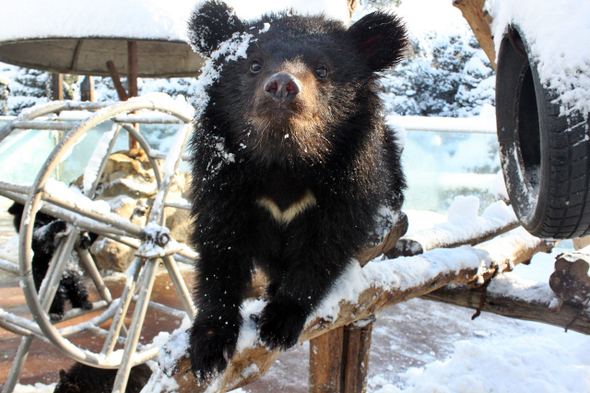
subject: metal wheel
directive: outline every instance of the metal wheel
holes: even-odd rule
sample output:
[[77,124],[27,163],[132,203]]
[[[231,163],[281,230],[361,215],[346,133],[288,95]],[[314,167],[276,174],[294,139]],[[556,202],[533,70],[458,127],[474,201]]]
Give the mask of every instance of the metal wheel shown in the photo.
[[[26,301],[35,323],[12,317],[8,320],[0,317],[1,326],[21,334],[30,332],[29,336],[48,340],[60,350],[77,361],[93,366],[119,369],[114,389],[124,390],[128,374],[132,366],[142,363],[156,356],[159,348],[156,342],[139,342],[148,310],[181,320],[186,317],[193,319],[194,313],[191,296],[182,278],[176,260],[191,262],[195,256],[189,248],[175,241],[166,227],[164,209],[169,190],[182,158],[182,153],[191,129],[192,109],[175,101],[163,94],[152,94],[106,107],[86,119],[66,135],[47,159],[31,187],[0,184],[4,194],[25,203],[20,231],[19,254],[19,272]],[[103,171],[121,127],[134,137],[145,152],[154,171],[158,190],[145,226],[141,227],[113,213],[106,211],[93,200]],[[89,312],[74,308],[65,315],[65,320],[88,314],[89,318],[78,324],[60,328],[52,321],[48,311],[69,258],[75,250],[101,298]],[[101,235],[137,249],[135,258],[126,271],[126,280],[119,297],[115,298],[103,280],[89,252],[77,246],[81,230]],[[110,131],[104,133],[92,156],[95,160],[94,168],[85,170],[84,195],[75,195],[51,179],[59,165],[74,147],[97,125],[109,120],[115,122]],[[31,250],[35,217],[40,210],[68,223],[69,233],[62,238],[38,294],[33,279]],[[137,122],[160,122],[181,124],[161,169],[157,159],[163,156],[152,149],[133,124]],[[158,265],[162,262],[179,297],[182,309],[178,310],[150,300]],[[92,335],[95,342],[101,342],[100,349],[84,348],[75,342],[75,338],[83,334]],[[154,120],[154,113],[159,113],[162,120]],[[131,316],[131,323],[124,322]],[[26,193],[26,201],[21,200]]]

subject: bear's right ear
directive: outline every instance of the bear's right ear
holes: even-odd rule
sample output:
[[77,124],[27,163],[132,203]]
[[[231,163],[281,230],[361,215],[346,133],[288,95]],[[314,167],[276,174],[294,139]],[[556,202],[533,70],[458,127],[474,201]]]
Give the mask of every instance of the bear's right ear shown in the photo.
[[405,27],[402,21],[394,15],[386,12],[376,11],[367,15],[355,23],[349,28],[348,33],[361,53],[365,56],[368,65],[374,71],[382,71],[398,63],[402,59],[407,42],[407,35]]
[[196,52],[208,57],[218,48],[221,43],[231,38],[235,32],[245,31],[244,25],[240,19],[236,16],[232,8],[223,2],[215,0],[210,0],[199,5],[193,12],[188,23],[190,41],[193,48]]

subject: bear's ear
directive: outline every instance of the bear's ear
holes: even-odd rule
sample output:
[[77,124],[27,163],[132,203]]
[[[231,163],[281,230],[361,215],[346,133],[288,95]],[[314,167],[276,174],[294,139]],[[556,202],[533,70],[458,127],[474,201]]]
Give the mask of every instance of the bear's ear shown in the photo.
[[348,33],[351,39],[356,43],[357,47],[365,56],[369,67],[374,71],[382,71],[396,64],[401,60],[407,41],[406,29],[402,21],[394,15],[386,12],[377,11],[367,15],[355,23],[349,28]]
[[232,8],[220,1],[214,0],[210,0],[199,5],[193,12],[188,23],[190,42],[194,50],[203,55],[209,57],[219,46],[223,42],[231,38],[234,33],[246,30],[244,24],[235,14]]

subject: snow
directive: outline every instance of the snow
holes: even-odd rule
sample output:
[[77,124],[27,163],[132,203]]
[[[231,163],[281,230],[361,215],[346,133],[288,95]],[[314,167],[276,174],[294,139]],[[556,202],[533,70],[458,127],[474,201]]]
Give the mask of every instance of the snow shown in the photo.
[[291,9],[294,13],[303,14],[324,14],[328,17],[346,22],[350,21],[350,14],[346,2],[339,0],[258,0],[251,1],[233,0],[224,1],[231,6],[239,17],[245,20],[253,20],[259,18],[262,13],[278,12]]
[[590,2],[574,0],[523,0],[519,1],[503,0],[487,0],[485,7],[493,18],[492,32],[497,52],[507,27],[512,24],[518,25],[523,31],[530,48],[533,61],[538,63],[537,67],[540,79],[544,87],[555,91],[558,95],[557,100],[560,104],[562,115],[578,110],[585,118],[590,111],[590,49],[590,25],[588,21],[590,14]]

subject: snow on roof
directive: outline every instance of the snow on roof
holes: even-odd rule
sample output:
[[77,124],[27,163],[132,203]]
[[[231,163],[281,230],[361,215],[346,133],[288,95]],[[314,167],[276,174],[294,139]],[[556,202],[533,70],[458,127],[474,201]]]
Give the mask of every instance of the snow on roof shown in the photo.
[[102,37],[106,38],[117,37],[161,40],[186,41],[186,21],[193,7],[194,0],[169,0],[165,1],[153,0],[102,0],[98,2],[90,2],[74,0],[46,1],[38,0],[23,0],[11,2],[5,2],[0,13],[0,23],[3,27],[0,31],[0,41],[8,41],[39,38]]
[[[194,0],[102,0],[98,2],[91,2],[75,0],[45,1],[41,0],[23,0],[3,3],[0,15],[0,42],[26,39],[83,37],[128,38],[179,41],[187,41],[187,19],[198,2]],[[290,8],[303,13],[315,13],[324,12],[329,16],[343,20],[349,20],[348,7],[345,0],[254,0],[250,1],[238,0],[227,1],[243,19],[252,19],[267,11],[278,11]]]
[[500,44],[508,25],[515,24],[522,30],[529,44],[533,57],[538,63],[539,76],[544,86],[555,90],[559,96],[562,113],[566,114],[574,109],[585,115],[590,111],[590,22],[590,2],[575,0],[518,0],[486,0],[486,8],[493,18],[492,32],[495,40],[496,52],[498,52]]

